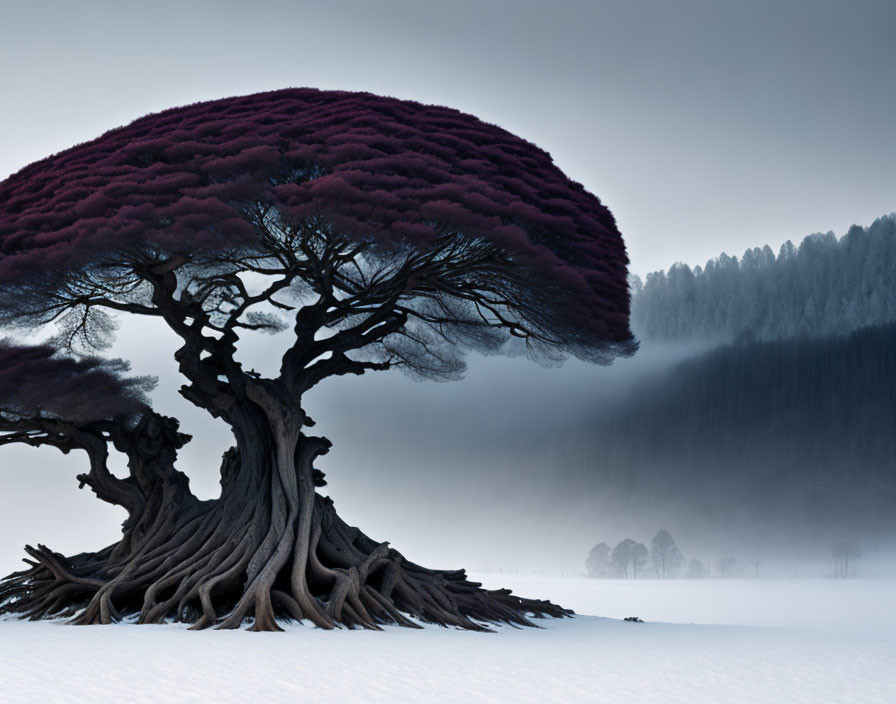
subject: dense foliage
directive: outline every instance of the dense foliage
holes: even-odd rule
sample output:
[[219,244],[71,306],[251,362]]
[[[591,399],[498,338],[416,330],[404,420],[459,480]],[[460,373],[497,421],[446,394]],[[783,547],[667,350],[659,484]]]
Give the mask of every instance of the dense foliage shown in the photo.
[[155,384],[155,379],[144,377],[123,377],[130,366],[122,360],[106,360],[95,357],[77,358],[62,355],[51,345],[23,346],[8,340],[0,340],[0,418],[12,420],[34,418],[85,422],[131,416],[146,411],[148,401],[145,395]]
[[[187,256],[207,286],[209,274],[246,270],[245,256],[261,257],[255,269],[285,268],[292,274],[279,296],[321,294],[318,268],[328,265],[329,243],[345,260],[332,284],[347,299],[399,273],[402,299],[418,324],[431,318],[459,320],[467,332],[484,318],[501,323],[478,345],[494,348],[496,328],[523,333],[532,346],[560,348],[586,358],[610,359],[630,343],[625,250],[613,218],[599,200],[563,174],[544,151],[506,131],[454,110],[365,94],[295,89],[196,104],[145,117],[94,140],[31,165],[0,184],[0,286],[11,292],[3,304],[22,314],[22,294],[38,309],[53,291],[95,297],[83,278],[119,276],[118,294],[142,303],[150,294],[146,281],[132,275],[128,263],[156,264]],[[436,257],[438,267],[413,266],[412,252]],[[417,326],[402,342],[430,340]],[[397,292],[383,288],[374,292],[387,298]]]

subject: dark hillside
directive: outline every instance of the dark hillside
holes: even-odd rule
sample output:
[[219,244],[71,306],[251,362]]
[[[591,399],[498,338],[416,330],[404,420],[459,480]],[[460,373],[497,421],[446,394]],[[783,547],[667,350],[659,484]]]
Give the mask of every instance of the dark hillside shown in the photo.
[[652,492],[663,499],[679,499],[722,515],[743,514],[754,518],[783,519],[839,530],[848,524],[874,530],[896,517],[896,359],[896,325],[858,330],[848,335],[826,338],[806,338],[725,346],[677,365],[657,379],[642,382],[626,405],[603,411],[590,421],[590,456],[600,458],[597,481],[635,492]]

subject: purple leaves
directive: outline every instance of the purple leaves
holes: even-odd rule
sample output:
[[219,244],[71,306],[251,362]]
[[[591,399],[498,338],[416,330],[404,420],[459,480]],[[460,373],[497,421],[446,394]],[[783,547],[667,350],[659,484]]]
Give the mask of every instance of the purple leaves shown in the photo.
[[109,253],[133,251],[141,244],[175,253],[213,252],[238,245],[252,247],[258,235],[245,217],[246,206],[259,204],[275,210],[287,228],[323,222],[342,237],[373,241],[386,249],[392,243],[409,243],[423,250],[446,230],[493,241],[530,272],[532,280],[569,293],[563,314],[596,339],[616,343],[629,342],[626,252],[612,216],[599,200],[563,174],[544,151],[498,127],[451,109],[365,94],[292,89],[191,105],[140,118],[127,126],[29,166],[0,184],[0,281],[14,284],[37,266],[76,270]]

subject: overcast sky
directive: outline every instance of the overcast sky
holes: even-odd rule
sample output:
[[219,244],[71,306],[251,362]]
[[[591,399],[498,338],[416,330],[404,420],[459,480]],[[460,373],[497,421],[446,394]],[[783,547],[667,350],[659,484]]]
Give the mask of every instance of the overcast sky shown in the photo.
[[250,2],[33,1],[0,4],[0,179],[30,162],[150,112],[185,103],[292,86],[363,90],[460,108],[521,135],[549,151],[562,169],[604,200],[618,218],[637,274],[663,268],[678,260],[699,264],[723,251],[739,256],[749,246],[800,238],[814,231],[844,232],[852,222],[864,224],[896,208],[896,6],[891,0],[844,2],[820,0],[682,1],[476,2],[254,0]]
[[[748,247],[799,239],[814,231],[844,231],[896,208],[896,3],[865,1],[636,2],[333,1],[173,2],[10,2],[0,0],[0,179],[33,161],[150,112],[197,101],[292,86],[361,90],[455,107],[512,131],[548,150],[562,169],[600,197],[617,216],[636,273],[643,274],[679,261],[697,264],[724,251],[738,256]],[[495,470],[496,459],[517,434],[544,433],[570,422],[596,397],[617,392],[651,363],[645,353],[605,370],[572,363],[562,370],[543,370],[521,360],[474,360],[468,379],[456,384],[413,384],[393,374],[323,385],[308,409],[337,444],[326,466],[340,510],[375,536],[389,537],[413,559],[429,547],[449,565],[575,564],[596,538],[618,541],[631,528],[631,516],[600,509],[583,496],[578,507],[544,513],[544,483],[523,496],[511,465]],[[80,460],[47,449],[3,448],[0,480],[0,573],[28,541],[43,541],[64,552],[98,547],[97,541],[114,539],[123,516],[74,488]],[[134,323],[125,329],[115,352],[134,360],[135,371],[163,377],[154,398],[159,410],[179,416],[196,439],[184,452],[182,465],[203,497],[215,495],[219,454],[229,442],[225,430],[178,398],[171,339]],[[471,544],[454,533],[462,528],[482,536],[470,561]],[[528,517],[519,523],[505,520],[507,505]],[[489,544],[517,551],[506,559]],[[71,468],[71,477],[61,482],[60,463]],[[251,355],[270,351],[264,342]],[[546,457],[542,473],[554,471]]]

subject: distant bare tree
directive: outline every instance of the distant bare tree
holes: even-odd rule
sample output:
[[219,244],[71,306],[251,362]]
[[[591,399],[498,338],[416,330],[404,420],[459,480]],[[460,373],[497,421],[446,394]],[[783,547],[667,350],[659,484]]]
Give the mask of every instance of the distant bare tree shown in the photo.
[[586,562],[586,568],[588,576],[592,578],[605,578],[610,577],[612,572],[611,557],[611,548],[606,543],[602,542],[593,547],[589,553]]
[[661,529],[651,541],[650,553],[651,561],[657,577],[664,578],[674,576],[679,572],[684,564],[684,558],[668,531]]
[[848,541],[842,541],[832,546],[831,551],[834,563],[835,578],[848,578],[850,560],[854,560],[860,557],[861,553],[858,547],[855,543]]
[[687,578],[692,579],[701,579],[709,576],[709,571],[705,565],[699,559],[693,558],[688,564],[686,575]]
[[719,577],[724,578],[731,578],[737,576],[739,567],[737,559],[731,556],[727,556],[719,559],[717,563],[717,572]]
[[637,543],[630,538],[626,538],[619,543],[613,550],[611,556],[611,566],[616,577],[628,578],[628,567],[632,560],[632,552]]
[[647,564],[649,555],[647,547],[640,543],[636,543],[632,548],[631,555],[631,560],[633,568],[633,578],[638,579],[638,570],[641,569],[643,574],[643,568]]

